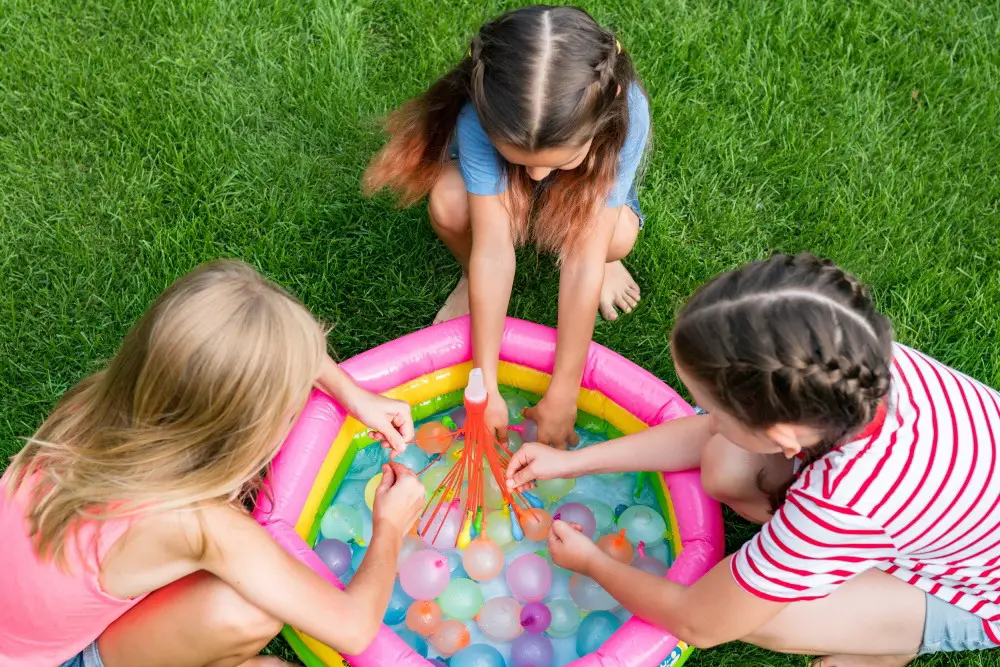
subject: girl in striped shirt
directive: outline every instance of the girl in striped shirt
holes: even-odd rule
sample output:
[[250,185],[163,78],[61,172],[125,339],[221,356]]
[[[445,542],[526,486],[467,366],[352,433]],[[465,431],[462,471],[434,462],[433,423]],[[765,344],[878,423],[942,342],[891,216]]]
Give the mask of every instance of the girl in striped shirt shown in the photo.
[[680,312],[671,340],[678,375],[707,414],[676,420],[644,432],[574,452],[562,452],[529,443],[517,453],[508,472],[510,486],[530,486],[533,480],[633,470],[678,470],[701,466],[705,490],[749,520],[765,525],[757,535],[692,586],[685,587],[614,561],[566,523],[554,522],[548,543],[556,563],[594,578],[631,611],[698,647],[740,640],[777,651],[825,656],[815,664],[830,667],[905,665],[919,653],[996,648],[1000,638],[1000,468],[995,432],[1000,429],[1000,393],[892,340],[891,322],[875,310],[867,291],[849,274],[810,255],[780,255],[719,276],[702,287]]

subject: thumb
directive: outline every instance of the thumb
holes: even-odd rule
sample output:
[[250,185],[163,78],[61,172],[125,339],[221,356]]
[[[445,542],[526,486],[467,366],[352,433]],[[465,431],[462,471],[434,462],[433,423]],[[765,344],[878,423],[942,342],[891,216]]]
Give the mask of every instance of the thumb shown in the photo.
[[385,463],[382,468],[382,473],[383,475],[379,485],[376,490],[376,494],[380,494],[384,493],[394,485],[396,478],[395,472],[391,466]]
[[526,407],[522,410],[522,414],[525,419],[531,420],[537,422],[537,406],[530,406]]
[[405,448],[405,443],[400,433],[390,419],[386,418],[378,421],[380,422],[374,428],[380,432],[385,440],[394,452],[402,452]]
[[523,449],[517,452],[509,464],[507,471],[507,486],[510,488],[518,487],[528,483],[535,479],[535,474],[533,470],[533,461]]

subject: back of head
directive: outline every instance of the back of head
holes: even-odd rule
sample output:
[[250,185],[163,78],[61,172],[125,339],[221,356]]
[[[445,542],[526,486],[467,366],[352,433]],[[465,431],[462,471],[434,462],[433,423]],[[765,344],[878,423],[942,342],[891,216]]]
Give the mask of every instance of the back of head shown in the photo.
[[814,458],[871,421],[878,405],[889,389],[893,334],[889,320],[876,311],[867,290],[856,279],[829,262],[805,253],[795,256],[777,255],[719,276],[701,287],[679,313],[671,341],[676,363],[700,381],[722,408],[749,428],[762,429],[781,423],[807,425],[820,430],[824,443],[809,451]]
[[579,147],[593,140],[585,160],[573,170],[556,172],[542,187],[533,181],[523,167],[502,161],[514,238],[521,243],[531,238],[540,248],[562,253],[578,240],[595,220],[614,183],[618,156],[626,140],[629,121],[628,90],[638,80],[629,53],[622,49],[613,33],[602,28],[588,13],[575,7],[541,6],[519,7],[484,24],[472,41],[467,56],[421,96],[403,105],[388,120],[389,143],[370,165],[365,176],[366,193],[389,187],[399,194],[402,204],[412,204],[428,193],[448,160],[459,111],[470,101],[490,140],[530,152],[559,147]]
[[231,502],[253,488],[261,472],[274,455],[291,420],[306,399],[326,350],[324,333],[305,308],[243,262],[219,261],[204,265],[175,282],[153,304],[132,329],[107,367],[68,392],[12,464],[14,487],[29,482],[33,490],[29,518],[41,552],[60,554],[74,521],[183,507],[207,501]]

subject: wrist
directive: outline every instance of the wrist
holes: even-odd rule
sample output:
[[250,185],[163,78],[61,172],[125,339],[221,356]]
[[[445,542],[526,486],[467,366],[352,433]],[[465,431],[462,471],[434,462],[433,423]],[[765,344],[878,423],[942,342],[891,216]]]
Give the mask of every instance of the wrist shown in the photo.
[[582,574],[589,577],[594,580],[603,587],[604,585],[603,581],[610,565],[617,562],[602,551],[595,549],[596,553],[584,563]]
[[580,384],[579,381],[568,380],[560,374],[554,373],[552,380],[543,397],[546,402],[555,407],[568,408],[572,408],[575,412],[577,397],[579,393]]

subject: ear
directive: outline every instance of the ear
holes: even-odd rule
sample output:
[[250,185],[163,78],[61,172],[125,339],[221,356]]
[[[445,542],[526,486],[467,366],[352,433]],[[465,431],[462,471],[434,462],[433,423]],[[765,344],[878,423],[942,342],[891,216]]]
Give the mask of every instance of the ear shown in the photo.
[[619,84],[617,87],[616,93],[616,97],[619,96],[620,96],[622,89],[621,85]]
[[765,435],[779,447],[782,453],[786,458],[790,459],[800,453],[803,447],[802,436],[804,434],[799,433],[799,428],[794,425],[785,423],[779,423],[770,427],[765,430]]

